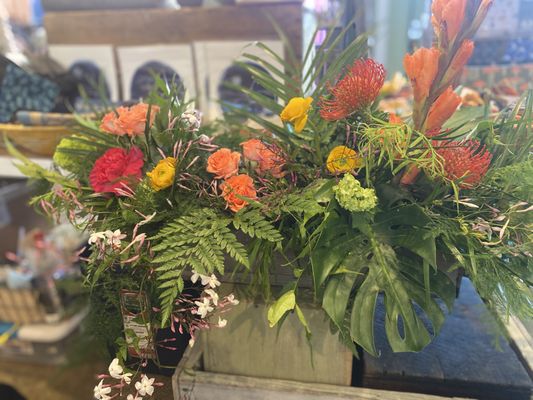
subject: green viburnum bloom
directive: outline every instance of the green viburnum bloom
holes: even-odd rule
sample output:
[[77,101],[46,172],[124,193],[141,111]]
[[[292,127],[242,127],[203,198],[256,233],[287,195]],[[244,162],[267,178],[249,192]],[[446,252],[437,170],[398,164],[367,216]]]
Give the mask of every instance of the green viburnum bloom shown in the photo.
[[358,180],[356,180],[354,176],[350,174],[345,174],[343,178],[339,182],[333,189],[337,200],[341,207],[352,212],[361,212],[370,211],[376,207],[378,200],[374,190],[369,188],[363,188]]
[[69,154],[60,151],[60,149],[88,150],[94,150],[94,147],[88,144],[83,143],[77,140],[73,140],[72,137],[68,137],[62,139],[56,148],[53,157],[53,162],[58,166],[70,172],[78,173],[84,169],[80,166],[79,159],[74,158]]

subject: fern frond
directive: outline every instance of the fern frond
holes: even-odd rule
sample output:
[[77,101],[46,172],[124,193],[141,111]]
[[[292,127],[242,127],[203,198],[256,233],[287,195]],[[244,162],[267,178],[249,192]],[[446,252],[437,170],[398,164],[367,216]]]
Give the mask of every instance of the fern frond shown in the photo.
[[254,237],[272,242],[280,242],[284,239],[279,232],[265,217],[261,211],[253,207],[247,207],[235,214],[233,221],[234,227],[251,237],[254,238]]

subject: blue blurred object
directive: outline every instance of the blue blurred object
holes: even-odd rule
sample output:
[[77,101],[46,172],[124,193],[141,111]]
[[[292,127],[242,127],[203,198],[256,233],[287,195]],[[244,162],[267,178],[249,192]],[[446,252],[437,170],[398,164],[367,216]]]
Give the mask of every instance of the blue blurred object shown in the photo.
[[22,273],[17,271],[13,269],[8,269],[7,274],[6,284],[9,289],[27,289],[31,288],[31,281],[34,276],[32,273]]
[[19,67],[4,57],[0,57],[0,122],[8,122],[12,120],[16,111],[21,110],[49,112],[55,107],[60,91],[58,85],[53,82],[38,75],[30,73]]

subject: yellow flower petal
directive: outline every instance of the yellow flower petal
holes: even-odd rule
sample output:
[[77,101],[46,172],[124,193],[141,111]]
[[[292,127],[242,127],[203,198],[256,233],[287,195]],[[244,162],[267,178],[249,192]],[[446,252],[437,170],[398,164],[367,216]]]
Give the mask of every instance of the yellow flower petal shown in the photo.
[[280,117],[283,122],[289,122],[293,124],[296,132],[298,133],[302,131],[306,125],[307,119],[307,115],[309,111],[311,103],[313,102],[313,98],[309,97],[305,98],[301,97],[295,97],[290,100],[282,111]]
[[348,172],[354,170],[362,165],[362,159],[358,155],[355,150],[349,148],[345,146],[336,146],[330,153],[327,159],[326,167],[331,173],[335,174]]
[[165,189],[173,185],[175,174],[175,169],[176,159],[172,157],[168,157],[164,159],[159,161],[155,168],[151,171],[146,173],[150,180],[150,185],[155,191],[159,191]]

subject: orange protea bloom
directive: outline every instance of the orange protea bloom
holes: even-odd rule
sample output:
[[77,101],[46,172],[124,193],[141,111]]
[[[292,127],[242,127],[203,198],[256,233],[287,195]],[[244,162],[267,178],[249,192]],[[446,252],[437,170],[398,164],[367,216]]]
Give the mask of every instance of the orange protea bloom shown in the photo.
[[419,103],[428,97],[431,86],[438,72],[438,64],[440,55],[440,51],[435,48],[420,48],[411,55],[410,54],[406,54],[403,62],[406,73],[411,81],[413,89],[415,102]]
[[481,146],[478,140],[467,140],[462,142],[449,142],[439,149],[437,149],[437,153],[443,158],[444,164],[444,168],[447,178],[451,180],[457,180],[461,179],[460,188],[471,188],[477,185],[482,179],[486,173],[490,164],[493,155],[485,149],[485,146]]
[[452,87],[450,85],[436,100],[432,105],[429,111],[426,126],[426,131],[432,131],[440,129],[445,122],[453,115],[457,108],[461,103],[461,97],[453,91]]
[[320,114],[325,120],[334,121],[342,119],[357,111],[359,111],[371,105],[377,97],[384,83],[385,77],[385,70],[383,65],[371,59],[359,59],[350,67],[344,77],[337,82],[335,86],[329,89],[330,93],[330,97],[321,99],[320,108]]
[[[100,127],[101,130],[117,135],[121,136],[123,135],[136,136],[144,134],[147,121],[147,116],[149,105],[144,103],[140,103],[130,107],[119,107],[114,111],[107,113],[103,118]],[[149,127],[153,124],[156,115],[159,111],[159,107],[152,104],[150,115]]]
[[454,41],[458,34],[465,18],[465,12],[466,0],[434,0],[432,6],[432,23],[436,34],[440,41],[447,40],[447,44]]
[[239,174],[231,177],[221,184],[222,194],[223,197],[226,201],[227,205],[233,212],[237,212],[248,204],[248,201],[242,198],[243,197],[254,200],[257,198],[257,193],[252,178],[245,174]]
[[237,174],[241,155],[237,152],[233,152],[229,149],[225,148],[222,148],[210,155],[207,161],[207,171],[211,173],[215,174],[215,178],[220,179],[226,179],[233,175]]

